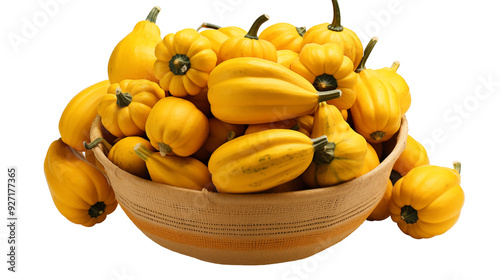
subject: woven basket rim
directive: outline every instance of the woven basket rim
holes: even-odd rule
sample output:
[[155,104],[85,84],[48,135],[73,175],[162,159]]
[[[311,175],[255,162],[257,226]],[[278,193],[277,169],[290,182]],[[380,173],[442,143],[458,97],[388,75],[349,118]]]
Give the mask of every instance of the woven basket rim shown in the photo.
[[[104,153],[102,144],[97,145],[93,150],[98,161],[106,167],[111,167],[113,172],[115,172],[124,178],[134,181],[140,180],[149,187],[158,188],[169,188],[169,191],[182,193],[192,196],[201,196],[213,202],[223,203],[228,200],[232,204],[236,202],[246,204],[258,203],[264,201],[268,203],[274,199],[281,201],[283,197],[301,199],[305,199],[312,196],[325,195],[330,195],[332,192],[337,193],[347,191],[352,191],[351,187],[356,185],[360,181],[369,181],[369,178],[380,172],[389,164],[394,163],[401,154],[405,148],[408,134],[408,124],[406,116],[402,116],[401,125],[398,132],[396,145],[389,155],[373,170],[361,176],[346,182],[337,185],[326,187],[287,192],[273,193],[251,193],[245,194],[220,193],[209,191],[206,188],[200,191],[173,186],[144,179],[136,176],[121,169],[109,160],[106,154]],[[102,136],[102,128],[101,119],[98,114],[92,124],[90,136],[90,140],[93,141]],[[116,188],[111,185],[114,190]]]

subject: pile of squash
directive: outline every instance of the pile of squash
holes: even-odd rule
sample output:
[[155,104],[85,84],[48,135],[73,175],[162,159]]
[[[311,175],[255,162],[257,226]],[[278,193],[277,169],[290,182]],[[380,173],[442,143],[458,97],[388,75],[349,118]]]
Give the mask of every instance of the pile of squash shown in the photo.
[[[364,48],[356,34],[341,25],[338,1],[333,0],[334,22],[315,25],[308,30],[285,23],[276,23],[259,32],[260,27],[270,18],[266,15],[259,16],[248,30],[234,26],[222,27],[204,22],[198,29],[188,28],[161,37],[155,21],[160,10],[157,6],[113,49],[108,66],[108,80],[99,82],[78,93],[65,108],[59,123],[60,138],[52,143],[47,153],[44,168],[48,185],[57,209],[70,221],[87,226],[102,222],[117,206],[113,191],[106,178],[105,171],[93,154],[92,148],[102,143],[110,160],[119,167],[135,176],[176,187],[230,193],[286,192],[334,186],[363,175],[374,169],[393,149],[402,118],[410,107],[411,97],[408,85],[398,73],[399,61],[388,67],[374,70],[366,67],[367,60],[377,41],[374,37]],[[384,197],[368,219],[383,220],[390,216],[403,232],[415,238],[427,238],[444,233],[457,222],[464,200],[464,194],[460,184],[460,163],[455,163],[454,169],[430,165],[426,151],[421,144],[409,135],[405,150],[395,164]],[[107,134],[89,144],[90,125],[98,114]]]

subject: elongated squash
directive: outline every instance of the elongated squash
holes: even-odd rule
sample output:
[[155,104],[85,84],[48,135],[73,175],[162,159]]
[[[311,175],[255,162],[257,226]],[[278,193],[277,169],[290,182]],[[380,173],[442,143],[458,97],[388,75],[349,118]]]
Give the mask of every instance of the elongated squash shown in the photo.
[[312,160],[315,151],[325,146],[328,140],[325,135],[313,140],[298,131],[283,129],[272,129],[241,136],[220,146],[212,155],[207,166],[212,176],[212,180],[218,191],[222,193],[252,193],[264,191],[297,178],[306,170]]
[[228,60],[217,66],[212,72],[208,81],[208,98],[214,116],[223,121],[236,124],[248,124],[269,123],[293,118],[313,113],[320,102],[341,97],[341,90],[318,92],[311,83],[298,74],[277,63],[258,58],[242,57]]
[[55,205],[61,214],[69,220],[74,223],[89,227],[101,222],[105,220],[107,215],[111,214],[117,207],[117,202],[113,191],[105,175],[94,166],[86,161],[81,154],[76,151],[59,139],[53,142],[48,149],[44,163],[44,171],[48,186]]
[[82,152],[86,150],[83,145],[83,141],[90,142],[90,128],[92,123],[97,115],[98,104],[103,96],[105,96],[110,85],[109,81],[105,80],[97,83],[83,90],[73,97],[64,110],[59,121],[59,130],[62,141],[76,150]]

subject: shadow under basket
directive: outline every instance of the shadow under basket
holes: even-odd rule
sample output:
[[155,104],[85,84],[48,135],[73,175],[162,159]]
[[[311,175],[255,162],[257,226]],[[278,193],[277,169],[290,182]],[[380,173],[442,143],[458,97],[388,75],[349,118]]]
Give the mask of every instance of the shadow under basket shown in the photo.
[[[170,250],[202,260],[214,263],[238,265],[257,265],[277,263],[296,260],[311,256],[341,241],[361,225],[383,197],[392,168],[395,162],[405,148],[408,131],[407,120],[403,118],[395,148],[385,160],[372,171],[360,177],[345,183],[330,187],[283,193],[247,194],[225,194],[179,188],[142,179],[122,170],[109,161],[102,149],[102,144],[93,149],[97,159],[103,165],[120,206],[136,226],[148,237],[160,245]],[[101,137],[103,129],[98,115],[93,124],[91,130],[91,140]]]

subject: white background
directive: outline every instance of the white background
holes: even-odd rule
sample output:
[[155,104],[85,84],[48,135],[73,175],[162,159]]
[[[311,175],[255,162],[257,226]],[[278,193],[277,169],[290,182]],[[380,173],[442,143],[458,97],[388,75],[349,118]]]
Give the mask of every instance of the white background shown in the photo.
[[[196,28],[204,21],[225,25],[235,25],[248,29],[254,19],[264,12],[272,18],[262,28],[281,21],[308,27],[331,20],[332,10],[330,0],[252,0],[117,1],[27,0],[23,1],[2,1],[0,5],[0,72],[3,104],[0,119],[2,123],[1,149],[0,232],[0,279],[82,279],[105,280],[156,279],[423,279],[431,280],[499,279],[498,199],[500,195],[497,159],[500,155],[498,147],[500,84],[498,28],[500,24],[497,1],[485,0],[468,1],[394,0],[341,0],[342,24],[357,32],[364,46],[374,34],[380,38],[367,66],[371,68],[390,66],[394,60],[401,60],[399,72],[410,85],[413,103],[407,115],[411,135],[427,147],[433,165],[450,166],[455,159],[463,163],[462,184],[466,197],[462,215],[455,227],[443,235],[428,240],[416,240],[403,234],[390,219],[380,222],[366,222],[344,241],[310,258],[280,264],[261,266],[232,266],[212,264],[169,251],[151,241],[138,230],[119,208],[102,224],[87,228],[70,223],[56,209],[52,202],[43,173],[43,161],[49,144],[59,138],[58,120],[67,102],[83,88],[107,78],[107,61],[115,45],[132,30],[136,22],[144,19],[153,6],[159,5],[162,9],[157,22],[163,35],[189,27]],[[18,273],[7,272],[7,212],[6,208],[7,166],[18,166]]]

